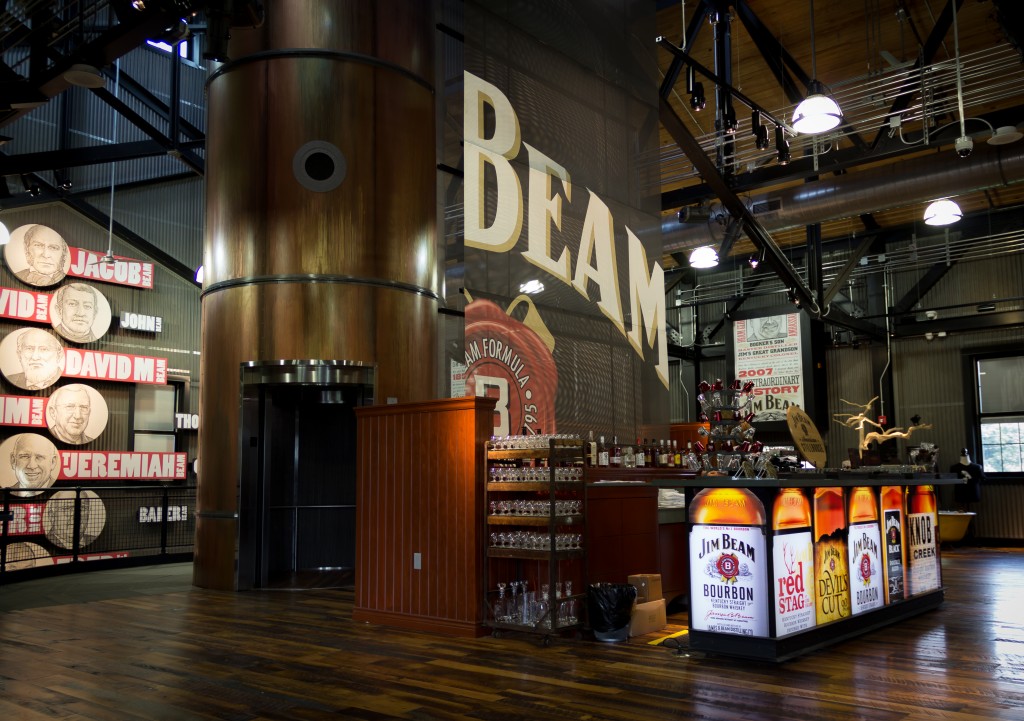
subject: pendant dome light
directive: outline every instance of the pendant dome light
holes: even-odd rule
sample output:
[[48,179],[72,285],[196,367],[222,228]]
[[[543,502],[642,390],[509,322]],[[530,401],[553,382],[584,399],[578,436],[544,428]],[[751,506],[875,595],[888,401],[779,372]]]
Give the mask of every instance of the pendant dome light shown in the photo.
[[706,269],[718,266],[719,260],[718,255],[714,248],[710,246],[700,246],[692,250],[689,257],[689,262],[691,267],[701,269]]
[[816,134],[826,132],[838,126],[842,121],[842,112],[834,99],[826,93],[824,86],[817,80],[814,29],[814,0],[810,0],[811,61],[812,65],[811,79],[808,85],[806,98],[799,104],[794,112],[792,124],[795,131],[804,134]]
[[962,212],[957,203],[949,199],[940,199],[930,204],[926,209],[924,216],[924,221],[927,225],[936,226],[945,226],[959,221],[962,217]]

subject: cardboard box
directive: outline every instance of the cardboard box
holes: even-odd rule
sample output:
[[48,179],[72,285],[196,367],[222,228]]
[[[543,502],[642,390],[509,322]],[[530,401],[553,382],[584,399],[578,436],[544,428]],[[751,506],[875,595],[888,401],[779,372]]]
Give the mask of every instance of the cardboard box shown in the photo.
[[629,637],[638,636],[663,630],[667,624],[665,599],[636,604],[632,612],[629,628]]
[[638,574],[628,576],[627,582],[637,587],[637,602],[641,603],[663,599],[662,583],[660,574]]

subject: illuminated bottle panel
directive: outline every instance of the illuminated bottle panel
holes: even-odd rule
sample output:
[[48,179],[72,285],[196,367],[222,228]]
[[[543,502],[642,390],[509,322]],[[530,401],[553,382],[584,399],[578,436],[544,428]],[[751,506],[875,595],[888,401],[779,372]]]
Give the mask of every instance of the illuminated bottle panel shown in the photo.
[[812,532],[812,515],[810,502],[804,492],[797,488],[785,488],[780,490],[774,501],[772,514],[774,579],[773,584],[773,593],[775,624],[774,635],[778,637],[813,627],[816,622],[815,605],[812,593],[814,588],[814,548]]
[[824,487],[815,489],[813,510],[815,543],[814,550],[815,596],[816,618],[819,624],[850,617],[850,601],[849,574],[847,562],[847,535],[844,491],[843,487]]
[[710,488],[700,491],[690,504],[691,629],[704,631],[762,637],[768,635],[768,596],[764,506],[752,492],[740,488]]
[[878,503],[873,489],[869,487],[855,487],[850,491],[848,519],[849,523],[848,534],[849,563],[851,590],[851,612],[853,615],[884,606],[883,574],[881,566],[881,537],[878,516]]
[[884,537],[883,548],[883,569],[885,576],[885,599],[886,605],[906,598],[905,574],[906,558],[904,538],[905,520],[903,506],[904,490],[902,486],[882,486],[880,494],[881,498],[882,528]]
[[908,558],[907,577],[908,594],[913,595],[937,589],[941,584],[941,578],[937,526],[937,501],[934,487],[930,485],[908,486],[906,499],[907,519],[907,554]]

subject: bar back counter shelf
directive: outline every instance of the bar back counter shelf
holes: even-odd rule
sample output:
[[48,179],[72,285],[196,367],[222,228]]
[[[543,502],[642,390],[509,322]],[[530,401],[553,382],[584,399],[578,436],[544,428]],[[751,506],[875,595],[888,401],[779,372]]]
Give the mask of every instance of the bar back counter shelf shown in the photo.
[[696,492],[689,504],[690,650],[769,661],[781,661],[886,626],[939,606],[943,602],[935,486],[962,482],[953,475],[859,470],[789,474],[779,478],[745,479],[706,475],[692,480]]

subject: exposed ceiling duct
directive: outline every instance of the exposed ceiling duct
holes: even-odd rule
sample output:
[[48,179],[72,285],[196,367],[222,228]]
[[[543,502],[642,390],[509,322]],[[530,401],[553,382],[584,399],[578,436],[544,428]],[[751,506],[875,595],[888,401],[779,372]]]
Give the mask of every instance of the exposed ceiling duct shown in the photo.
[[[861,171],[825,178],[751,199],[747,206],[766,230],[776,231],[934,200],[941,197],[998,187],[1024,181],[1024,144],[1009,146],[978,146],[969,158],[958,158],[949,152],[936,153]],[[707,222],[679,223],[675,215],[663,222],[663,251],[669,253],[719,241],[723,233],[720,229],[712,238]],[[711,222],[716,222],[713,212]]]

